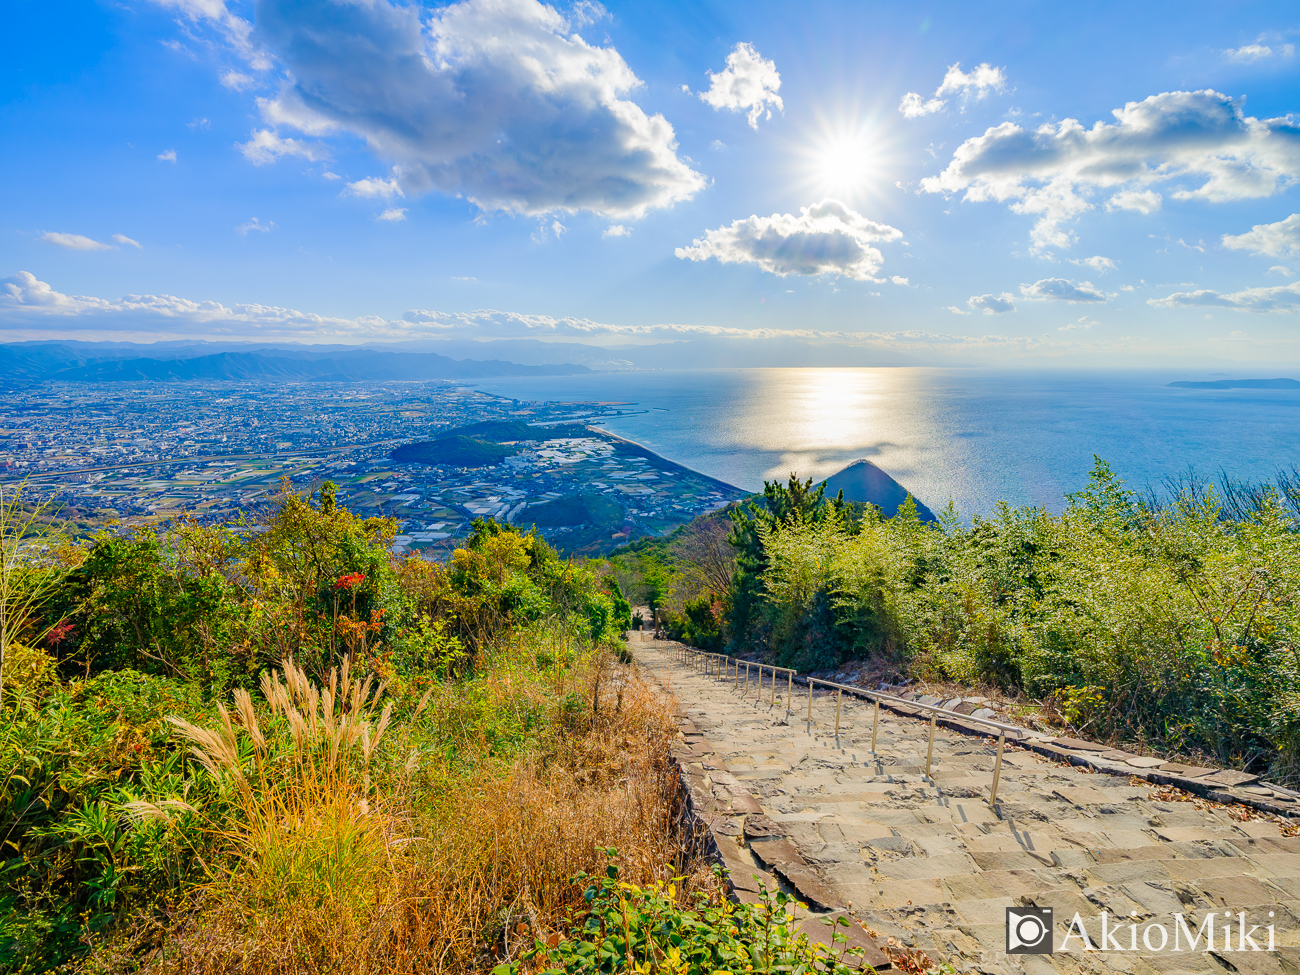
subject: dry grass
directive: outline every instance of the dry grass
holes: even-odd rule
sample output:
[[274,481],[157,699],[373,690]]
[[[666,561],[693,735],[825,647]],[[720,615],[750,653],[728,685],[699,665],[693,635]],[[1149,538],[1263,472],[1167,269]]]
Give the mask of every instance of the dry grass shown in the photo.
[[[358,692],[345,676],[332,696],[313,689],[299,674],[266,695],[293,731],[292,761],[267,755],[266,770],[283,769],[283,782],[233,774],[228,757],[239,729],[256,743],[253,709],[243,702],[219,730],[183,728],[203,760],[229,781],[242,810],[225,834],[231,868],[201,889],[140,968],[187,974],[483,972],[542,938],[562,932],[582,897],[573,875],[604,869],[600,847],[616,847],[626,880],[643,883],[689,868],[680,830],[680,793],[668,752],[674,707],[635,673],[603,652],[539,681],[503,660],[487,698],[468,705],[448,690],[427,701],[426,721],[464,725],[464,746],[477,736],[463,710],[531,708],[530,695],[570,702],[553,720],[558,731],[506,763],[479,762],[477,772],[421,779],[410,756],[387,790],[371,785],[370,772],[387,714],[376,718],[370,688]],[[407,749],[401,721],[388,728],[389,746]],[[102,950],[90,967],[112,969],[114,955]],[[335,710],[332,722],[324,717],[325,698]]]

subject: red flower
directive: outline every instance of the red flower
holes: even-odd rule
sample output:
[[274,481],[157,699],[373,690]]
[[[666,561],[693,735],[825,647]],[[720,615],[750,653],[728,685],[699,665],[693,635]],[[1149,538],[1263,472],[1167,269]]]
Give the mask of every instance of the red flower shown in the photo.
[[333,586],[337,590],[351,590],[357,588],[364,582],[365,578],[364,573],[358,572],[353,572],[340,577]]
[[52,646],[60,643],[71,635],[74,628],[71,623],[64,621],[50,629],[46,638],[48,643]]

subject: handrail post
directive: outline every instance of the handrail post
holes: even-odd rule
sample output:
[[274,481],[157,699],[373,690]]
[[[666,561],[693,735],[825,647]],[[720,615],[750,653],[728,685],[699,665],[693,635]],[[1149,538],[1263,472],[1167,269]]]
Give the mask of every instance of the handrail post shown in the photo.
[[995,805],[998,791],[1005,739],[1005,734],[999,734],[998,745],[993,779],[989,802],[991,805]]
[[777,673],[776,668],[773,667],[771,692],[770,707],[774,709],[775,699],[775,693]]
[[807,719],[810,729],[811,727],[813,692],[813,680],[810,676],[808,679],[808,702]]
[[926,776],[932,778],[931,769],[934,743],[937,719],[937,715],[931,712],[929,741],[926,766]]
[[837,704],[836,711],[835,734],[836,739],[838,740],[840,733],[840,724],[842,697],[842,688],[837,688]]
[[747,696],[750,676],[750,665],[749,661],[745,661],[745,682],[742,694]]
[[879,722],[880,710],[880,701],[877,696],[875,703],[872,733],[870,753],[876,755],[877,738],[877,734]]
[[787,699],[787,722],[788,722],[792,709],[793,671],[788,671],[787,674],[788,678]]

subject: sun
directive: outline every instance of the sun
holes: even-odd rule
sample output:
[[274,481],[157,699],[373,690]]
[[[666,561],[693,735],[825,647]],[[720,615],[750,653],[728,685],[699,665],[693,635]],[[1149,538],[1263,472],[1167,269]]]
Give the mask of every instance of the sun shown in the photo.
[[861,132],[833,134],[811,151],[815,179],[824,193],[830,196],[855,196],[874,183],[879,173],[873,145]]
[[850,204],[864,203],[880,197],[893,180],[891,174],[897,167],[896,135],[887,120],[877,112],[862,110],[831,109],[810,121],[793,153],[794,175],[806,192],[822,198],[834,198]]

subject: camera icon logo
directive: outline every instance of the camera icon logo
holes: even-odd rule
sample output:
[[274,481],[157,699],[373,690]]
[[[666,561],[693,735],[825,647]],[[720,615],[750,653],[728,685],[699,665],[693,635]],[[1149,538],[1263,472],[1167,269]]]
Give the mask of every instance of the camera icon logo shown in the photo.
[[1006,951],[1008,955],[1019,954],[1051,954],[1053,950],[1053,912],[1051,907],[1007,907],[1006,912]]

